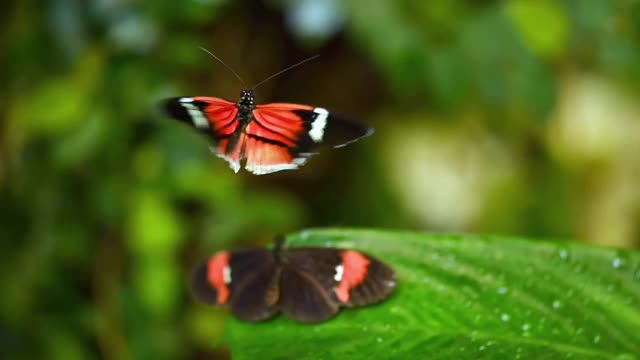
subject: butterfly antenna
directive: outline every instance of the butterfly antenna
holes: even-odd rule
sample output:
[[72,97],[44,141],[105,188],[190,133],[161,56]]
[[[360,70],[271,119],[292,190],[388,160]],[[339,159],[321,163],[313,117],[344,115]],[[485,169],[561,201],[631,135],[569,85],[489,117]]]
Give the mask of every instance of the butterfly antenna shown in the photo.
[[252,88],[253,90],[257,88],[257,87],[271,79],[280,75],[285,72],[305,63],[315,59],[319,57],[321,55],[315,55],[311,57],[297,63],[288,67],[273,75],[272,75],[265,79],[260,82]]
[[202,47],[199,48],[201,49],[210,55],[215,59],[221,63],[223,65],[240,80],[240,81],[246,88],[246,84],[238,74],[229,66],[225,63],[219,58],[215,55],[206,49]]

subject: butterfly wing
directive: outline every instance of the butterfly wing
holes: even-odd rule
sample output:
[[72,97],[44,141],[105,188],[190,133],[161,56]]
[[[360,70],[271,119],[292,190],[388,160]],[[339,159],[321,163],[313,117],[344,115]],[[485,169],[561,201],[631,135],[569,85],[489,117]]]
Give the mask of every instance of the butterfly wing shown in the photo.
[[339,310],[340,304],[332,293],[333,292],[327,291],[326,285],[317,274],[312,274],[292,264],[287,264],[283,266],[281,278],[281,290],[280,307],[282,312],[289,317],[298,321],[307,323],[324,321],[334,316]]
[[246,321],[260,321],[271,317],[277,313],[280,290],[280,266],[276,263],[271,251],[264,249],[257,250],[247,250],[243,253],[232,256],[230,264],[232,277],[231,288],[230,305],[231,311],[238,319]]
[[237,173],[240,168],[240,161],[242,157],[242,149],[244,145],[243,136],[236,140],[231,138],[240,124],[237,118],[238,110],[236,103],[223,99],[214,97],[177,97],[166,100],[164,106],[169,116],[175,119],[188,124],[192,126],[209,137],[213,144],[212,150],[220,157],[228,161],[232,169]]
[[[341,253],[343,261],[343,278],[336,291],[343,304],[348,307],[354,307],[367,305],[379,302],[388,297],[394,291],[396,284],[396,279],[394,271],[387,265],[374,257],[358,252],[353,253],[353,250],[348,250]],[[362,267],[363,263],[359,256],[364,256],[368,261],[365,277],[359,280],[357,276],[351,276],[349,271],[353,271],[353,274],[357,274]],[[345,288],[348,292],[348,297],[343,296]]]
[[[324,320],[326,316],[330,317],[328,309],[337,306],[353,307],[366,305],[378,302],[388,297],[395,287],[395,274],[391,268],[374,257],[355,250],[324,248],[317,248],[295,248],[286,250],[287,261],[295,271],[299,277],[313,278],[313,281],[302,282],[309,288],[313,287],[313,291],[306,290],[310,293],[319,293],[322,288],[323,297],[316,297],[313,301],[306,299],[301,303],[291,302],[290,306],[295,308],[287,311],[283,301],[283,313],[292,313],[294,318],[315,319]],[[289,274],[283,272],[282,300],[297,296],[290,293],[284,280]],[[319,302],[321,306],[315,303]]]
[[242,321],[260,321],[271,317],[278,312],[280,268],[276,263],[271,251],[264,249],[248,249],[231,252],[220,252],[215,254],[208,260],[196,266],[192,277],[191,286],[192,293],[197,300],[208,304],[229,305],[233,314]]
[[260,175],[288,169],[295,169],[302,165],[315,150],[322,145],[337,147],[343,146],[358,139],[371,134],[373,130],[362,125],[330,114],[326,109],[303,105],[284,103],[272,103],[258,106],[253,110],[253,119],[245,129],[246,138],[245,153],[247,160],[246,167],[250,172]]

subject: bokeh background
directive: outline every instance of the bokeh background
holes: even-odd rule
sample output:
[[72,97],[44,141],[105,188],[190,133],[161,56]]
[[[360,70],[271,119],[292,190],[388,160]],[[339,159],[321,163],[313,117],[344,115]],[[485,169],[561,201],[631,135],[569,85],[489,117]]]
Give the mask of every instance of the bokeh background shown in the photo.
[[[185,284],[191,266],[215,250],[267,243],[274,234],[295,231],[305,227],[348,226],[507,234],[552,239],[571,239],[616,247],[638,247],[640,229],[640,2],[636,0],[525,1],[293,0],[235,1],[227,0],[25,0],[4,2],[0,18],[0,254],[0,358],[119,359],[225,357],[220,339],[226,311],[199,306],[190,299]],[[208,47],[252,84],[314,53],[322,56],[259,87],[258,102],[282,101],[306,103],[345,113],[377,128],[374,136],[344,148],[321,153],[299,171],[256,177],[244,172],[235,175],[224,162],[210,155],[206,140],[187,127],[165,118],[156,108],[160,98],[183,95],[212,95],[237,100],[243,84],[197,47]]]

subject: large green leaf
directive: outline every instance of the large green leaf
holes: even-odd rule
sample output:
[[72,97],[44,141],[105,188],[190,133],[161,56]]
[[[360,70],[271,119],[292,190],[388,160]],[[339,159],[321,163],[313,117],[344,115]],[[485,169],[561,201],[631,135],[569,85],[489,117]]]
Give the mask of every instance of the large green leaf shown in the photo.
[[299,324],[282,316],[270,321],[254,324],[230,320],[226,336],[234,359],[369,359],[373,358],[422,359],[532,358],[617,359],[633,359],[640,356],[640,253],[592,247],[574,243],[529,241],[516,238],[464,235],[455,236],[400,232],[332,229],[312,230],[289,236],[288,246],[316,245],[355,248],[371,253],[389,264],[397,271],[398,287],[393,296],[381,304],[365,308],[344,310],[334,319],[317,325]]

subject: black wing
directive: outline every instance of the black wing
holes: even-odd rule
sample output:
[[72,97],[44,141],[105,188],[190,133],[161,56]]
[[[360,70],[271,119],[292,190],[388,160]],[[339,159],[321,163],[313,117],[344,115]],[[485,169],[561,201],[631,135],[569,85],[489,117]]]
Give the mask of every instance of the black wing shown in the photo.
[[232,312],[238,319],[246,321],[260,321],[271,317],[278,312],[279,284],[279,267],[276,263],[272,251],[265,249],[252,249],[233,252],[230,261],[231,272],[230,297],[229,304]]
[[279,283],[280,272],[271,250],[261,249],[248,249],[230,252],[226,266],[220,266],[214,271],[228,272],[224,275],[220,274],[219,278],[226,277],[225,284],[217,284],[218,287],[225,287],[224,291],[228,291],[228,299],[223,297],[224,301],[219,301],[219,292],[209,279],[210,265],[209,261],[199,264],[194,271],[192,279],[192,293],[197,300],[210,304],[229,304],[232,313],[241,320],[248,321],[258,321],[266,319],[278,313]]
[[396,284],[396,279],[394,271],[388,266],[374,257],[364,254],[370,262],[368,266],[367,276],[365,277],[364,281],[351,289],[349,301],[344,305],[351,307],[362,306],[379,302],[388,297],[394,289]]
[[335,293],[335,289],[338,283],[336,279],[336,269],[341,263],[340,251],[335,248],[295,248],[282,251],[282,256],[284,264],[281,280],[281,299],[280,303],[282,312],[289,317],[302,322],[317,322],[324,321],[332,317],[339,311],[340,303]]
[[323,248],[296,248],[286,250],[285,255],[291,265],[307,276],[313,277],[315,281],[328,295],[332,301],[336,301],[342,306],[352,307],[366,305],[378,302],[386,298],[394,290],[396,282],[395,274],[391,268],[374,257],[364,253],[354,250]]

